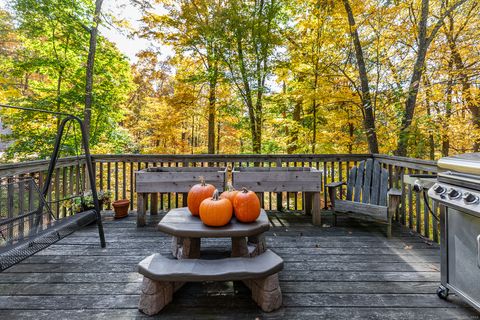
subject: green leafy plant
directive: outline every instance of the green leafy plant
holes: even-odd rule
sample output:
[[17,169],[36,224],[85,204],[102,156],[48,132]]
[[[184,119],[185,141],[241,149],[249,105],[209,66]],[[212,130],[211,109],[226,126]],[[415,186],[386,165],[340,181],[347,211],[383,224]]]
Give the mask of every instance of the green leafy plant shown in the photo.
[[[67,200],[63,203],[63,207],[72,213],[76,213],[85,210],[94,208],[94,201],[91,189],[82,193],[81,195],[73,197]],[[101,190],[97,192],[98,200],[104,204],[110,204],[113,194],[111,190]]]

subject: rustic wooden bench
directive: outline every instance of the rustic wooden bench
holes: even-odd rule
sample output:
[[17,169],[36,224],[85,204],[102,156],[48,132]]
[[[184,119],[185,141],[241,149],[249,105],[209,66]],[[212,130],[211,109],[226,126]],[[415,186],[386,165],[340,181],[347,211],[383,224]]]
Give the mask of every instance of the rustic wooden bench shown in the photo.
[[337,192],[346,182],[334,182],[326,185],[329,195],[334,216],[334,224],[336,224],[336,216],[337,212],[346,213],[352,213],[352,216],[383,223],[387,225],[387,237],[391,237],[391,230],[392,218],[399,205],[401,197],[401,191],[393,188],[388,189],[388,171],[380,166],[380,162],[369,159],[360,163],[350,170],[347,182],[347,189],[345,201],[339,198]]
[[173,259],[155,253],[141,261],[138,266],[138,272],[144,276],[138,309],[149,316],[161,311],[166,305],[172,301],[173,293],[177,290],[186,282],[221,281],[236,281],[241,280],[252,290],[252,298],[264,312],[270,312],[279,308],[282,303],[282,296],[277,273],[283,269],[283,259],[269,249],[256,257],[237,257],[212,260],[194,259]]
[[263,208],[264,196],[264,192],[273,192],[277,193],[277,208],[282,208],[282,192],[290,192],[295,193],[302,192],[304,197],[303,201],[305,213],[312,215],[312,223],[315,225],[321,225],[321,197],[320,197],[322,178],[322,171],[309,167],[234,167],[232,174],[232,178],[233,186],[239,190],[244,187],[257,193]]
[[187,194],[191,187],[199,183],[202,176],[208,184],[213,184],[219,191],[223,191],[225,182],[225,168],[211,167],[176,167],[172,168],[160,167],[151,167],[136,172],[135,181],[135,189],[137,193],[137,226],[141,227],[146,225],[146,215],[148,204],[148,196],[151,195],[150,210],[150,215],[156,215],[158,212],[158,195],[165,193],[172,193],[182,194],[183,207],[187,205]]

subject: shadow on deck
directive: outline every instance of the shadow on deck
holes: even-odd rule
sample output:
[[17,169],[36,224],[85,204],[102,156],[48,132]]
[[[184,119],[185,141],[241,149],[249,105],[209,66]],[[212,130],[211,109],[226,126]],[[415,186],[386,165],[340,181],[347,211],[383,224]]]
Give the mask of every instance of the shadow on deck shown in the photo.
[[[453,296],[449,302],[438,299],[435,293],[439,283],[439,247],[404,229],[394,228],[393,239],[385,239],[382,228],[349,219],[339,219],[339,227],[313,227],[309,218],[297,213],[273,213],[269,214],[272,227],[267,236],[267,245],[285,259],[285,268],[280,275],[284,306],[278,311],[268,314],[263,313],[250,298],[249,290],[241,283],[189,283],[175,294],[173,303],[160,313],[159,318],[179,319],[381,319],[480,319],[480,315]],[[85,228],[0,274],[0,319],[48,319],[127,319],[147,317],[136,311],[142,278],[136,271],[137,263],[152,252],[170,253],[170,237],[154,230],[159,217],[152,217],[147,227],[136,229],[134,216],[118,221],[106,215],[105,222],[107,249],[100,249],[95,225]],[[202,242],[202,248],[221,250],[230,247],[230,239],[209,239]],[[324,223],[330,224],[328,216]]]

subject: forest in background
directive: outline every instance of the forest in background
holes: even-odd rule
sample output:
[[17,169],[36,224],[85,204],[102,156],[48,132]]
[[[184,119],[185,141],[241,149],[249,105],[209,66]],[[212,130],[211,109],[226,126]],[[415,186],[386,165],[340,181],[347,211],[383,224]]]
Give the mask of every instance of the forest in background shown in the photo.
[[[72,113],[86,118],[92,152],[99,153],[381,153],[432,159],[451,154],[480,151],[480,5],[474,0],[338,0],[131,0],[142,12],[141,28],[133,29],[129,23],[102,9],[103,0],[9,0],[0,12],[0,103]],[[44,158],[50,154],[58,123],[55,117],[11,110],[0,110],[2,124],[11,131],[1,137],[10,144],[4,156],[5,161]],[[138,60],[133,65],[98,29],[99,24],[148,39],[152,45],[138,54]],[[65,142],[64,153],[75,155],[79,137],[72,127]],[[173,53],[165,58],[164,51],[167,46]]]

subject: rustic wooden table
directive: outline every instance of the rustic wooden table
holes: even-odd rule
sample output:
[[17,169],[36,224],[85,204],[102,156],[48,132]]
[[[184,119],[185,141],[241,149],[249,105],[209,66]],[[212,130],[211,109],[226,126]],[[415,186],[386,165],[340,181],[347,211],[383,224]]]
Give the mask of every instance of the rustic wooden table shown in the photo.
[[259,217],[255,222],[247,224],[238,222],[234,217],[228,225],[221,227],[209,227],[203,224],[199,218],[191,215],[187,207],[170,210],[158,224],[158,230],[173,236],[172,243],[172,254],[179,259],[190,258],[199,258],[200,254],[201,238],[232,238],[232,257],[245,256],[255,256],[261,254],[266,250],[265,241],[263,233],[269,230],[270,224],[265,210],[261,209],[261,213]]
[[[263,233],[268,230],[270,225],[267,216],[263,208],[259,217],[255,222],[246,224],[238,222],[234,217],[228,225],[221,227],[209,227],[204,225],[198,217],[192,216],[187,208],[179,208],[169,211],[158,225],[158,229],[173,236],[172,245],[172,254],[178,259],[170,259],[158,254],[154,254],[146,258],[139,263],[139,272],[144,275],[139,307],[141,311],[149,315],[156,314],[172,301],[174,292],[180,288],[185,282],[196,281],[231,281],[242,280],[252,293],[252,298],[266,313],[278,309],[282,304],[282,296],[279,283],[278,272],[283,269],[283,259],[270,250],[267,250]],[[231,258],[212,260],[201,259],[200,254],[201,238],[232,238]]]

